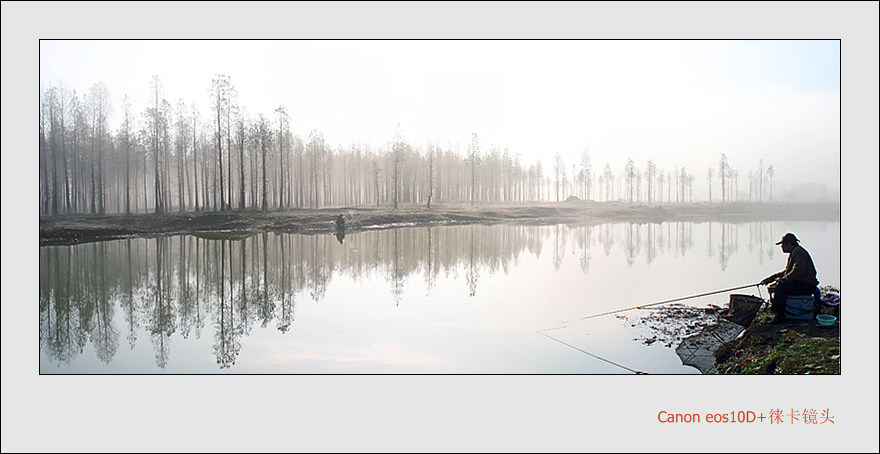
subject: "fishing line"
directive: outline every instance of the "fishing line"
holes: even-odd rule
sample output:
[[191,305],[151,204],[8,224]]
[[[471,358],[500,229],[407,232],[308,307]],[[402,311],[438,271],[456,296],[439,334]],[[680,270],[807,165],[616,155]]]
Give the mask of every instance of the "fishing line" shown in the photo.
[[553,337],[547,334],[542,331],[537,331],[542,335],[569,347],[595,358],[608,363],[616,366],[631,372],[635,374],[645,374],[645,372],[635,370],[628,367],[609,360],[567,343],[559,339]]
[[565,322],[559,326],[542,330],[540,332],[564,328],[571,322],[584,320],[618,313],[638,309],[679,301],[685,300],[722,293],[760,285],[760,283],[756,284],[751,284],[709,292],[683,297],[629,307],[586,316],[570,320]]
[[574,321],[579,321],[632,310],[637,309],[696,298],[721,293],[747,288],[754,286],[758,289],[759,296],[761,295],[760,290],[761,283],[751,284],[688,296],[640,305],[591,315],[567,321],[558,326],[544,329],[537,332],[555,341],[600,360],[616,366],[636,374],[645,374],[645,372],[637,371],[626,366],[622,365],[601,357],[551,336],[545,332],[555,330],[566,328],[568,324]]

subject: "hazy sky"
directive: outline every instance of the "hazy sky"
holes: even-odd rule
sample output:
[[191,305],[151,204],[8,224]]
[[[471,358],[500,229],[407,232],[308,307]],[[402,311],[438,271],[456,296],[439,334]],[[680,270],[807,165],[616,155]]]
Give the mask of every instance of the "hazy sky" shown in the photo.
[[595,168],[610,164],[617,174],[631,156],[642,169],[649,158],[665,170],[684,165],[696,178],[698,199],[704,199],[707,167],[717,167],[722,152],[740,172],[740,190],[748,190],[747,170],[757,167],[759,158],[774,165],[776,183],[821,182],[836,193],[840,186],[840,45],[836,41],[324,41],[44,41],[40,43],[40,86],[60,82],[84,94],[97,79],[108,84],[117,114],[126,93],[138,113],[146,107],[150,77],[159,74],[169,102],[194,101],[208,113],[208,91],[215,73],[229,74],[249,115],[270,114],[278,104],[288,107],[294,132],[305,138],[312,129],[321,129],[330,144],[345,145],[355,142],[383,145],[394,135],[398,124],[407,140],[419,146],[430,138],[465,150],[471,134],[477,132],[483,151],[498,145],[520,155],[526,165],[540,159],[547,170],[557,150],[569,165],[579,162],[581,151],[589,148]]

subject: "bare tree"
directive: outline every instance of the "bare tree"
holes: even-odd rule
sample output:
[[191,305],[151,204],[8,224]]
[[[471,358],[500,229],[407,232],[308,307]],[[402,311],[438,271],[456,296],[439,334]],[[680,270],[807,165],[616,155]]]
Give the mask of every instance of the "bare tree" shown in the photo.
[[633,187],[637,172],[633,158],[628,158],[627,163],[624,170],[626,178],[628,200],[631,205],[633,203],[633,199],[634,191]]
[[686,203],[686,189],[689,183],[690,178],[684,166],[683,168],[682,166],[679,179],[681,196],[680,201],[682,203]]
[[708,191],[708,200],[710,204],[712,201],[712,192],[711,194],[713,177],[714,172],[714,168],[710,167],[709,167],[707,171]]
[[296,202],[295,203],[296,207],[303,207],[305,204],[305,178],[304,159],[305,145],[300,137],[296,135],[293,140],[293,145],[296,162],[296,183],[297,193],[295,198]]
[[285,203],[285,195],[284,190],[286,183],[284,161],[287,150],[285,146],[289,141],[289,116],[284,106],[278,106],[275,110],[278,122],[278,146],[280,167],[279,190],[279,207],[289,207],[289,201]]
[[93,118],[93,131],[95,145],[93,149],[96,154],[96,160],[95,165],[97,173],[97,178],[93,192],[97,191],[97,212],[104,215],[106,211],[105,202],[106,196],[104,182],[104,160],[103,155],[106,141],[108,124],[107,119],[111,110],[110,97],[109,92],[103,82],[99,81],[91,87],[89,96]]
[[165,208],[162,203],[161,190],[159,147],[161,120],[161,112],[159,99],[161,95],[161,82],[157,74],[151,78],[151,96],[153,103],[153,107],[147,110],[151,121],[150,137],[151,147],[153,152],[154,170],[154,182],[155,210],[156,214],[165,212]]
[[472,138],[468,148],[468,159],[471,171],[470,202],[473,206],[476,192],[476,167],[480,157],[480,154],[478,138],[476,133],[472,133]]
[[60,146],[58,142],[59,129],[58,124],[57,89],[52,88],[47,94],[44,104],[48,113],[49,138],[48,142],[49,158],[51,162],[52,172],[50,194],[50,212],[53,216],[59,214],[59,197],[57,164],[59,151]]
[[719,175],[721,179],[721,183],[722,203],[725,203],[727,200],[726,196],[727,194],[727,177],[729,169],[729,166],[726,154],[722,154],[721,159],[719,163]]
[[656,176],[657,170],[657,166],[652,160],[648,160],[647,165],[646,171],[647,183],[647,200],[649,204],[653,203],[654,201],[653,195],[655,190],[654,187],[654,183]]
[[392,158],[393,178],[392,187],[393,207],[396,211],[398,207],[400,187],[400,163],[406,146],[400,134],[400,129],[398,124],[398,130],[393,144],[392,145],[392,153],[391,160]]
[[40,191],[40,206],[41,214],[50,214],[50,209],[51,187],[49,183],[48,171],[49,163],[49,144],[46,138],[49,127],[47,119],[48,104],[45,100],[45,94],[40,104],[39,149],[39,161],[41,182]]
[[245,175],[244,171],[245,167],[245,153],[246,131],[246,122],[244,113],[242,109],[237,118],[238,131],[237,135],[239,150],[239,171],[240,175],[239,196],[239,209],[244,210],[246,205],[245,190]]
[[224,190],[223,157],[222,148],[222,140],[225,132],[228,137],[228,131],[224,131],[222,120],[228,110],[231,85],[230,79],[228,75],[217,74],[212,81],[211,95],[212,97],[212,107],[216,115],[216,128],[215,133],[217,141],[217,150],[219,173],[219,185],[220,211],[226,211],[227,205]]
[[585,200],[590,200],[592,197],[591,191],[592,189],[592,167],[590,153],[588,149],[584,149],[581,156],[581,171],[583,174],[584,194]]
[[199,199],[198,166],[199,161],[198,154],[198,111],[194,102],[192,105],[192,135],[193,157],[193,172],[194,188],[195,204],[194,208],[196,212],[200,211]]
[[380,176],[379,160],[374,158],[373,163],[373,179],[375,187],[376,203],[377,208],[380,204],[380,181],[379,174]]
[[434,152],[435,146],[433,142],[429,142],[428,147],[428,177],[427,188],[428,192],[427,197],[427,201],[426,205],[429,210],[431,207],[431,202],[433,194],[433,179],[434,157]]
[[[226,98],[225,118],[226,122],[227,156],[226,162],[227,166],[227,204],[226,209],[230,210],[233,203],[233,194],[232,183],[233,177],[231,165],[232,159],[232,137],[233,133],[232,124],[232,117],[238,113],[237,93],[228,76],[227,77],[228,85],[228,94]],[[242,180],[240,184],[245,184]]]
[[325,142],[322,133],[317,130],[312,130],[309,135],[309,141],[305,151],[309,155],[312,188],[314,201],[313,208],[318,208],[319,204],[319,189],[318,170],[322,155],[324,154]]
[[125,96],[123,103],[123,120],[121,132],[122,151],[125,157],[125,215],[131,215],[130,202],[130,167],[131,145],[131,122],[132,118],[131,107],[128,96]]
[[72,211],[70,187],[70,181],[68,169],[68,158],[65,121],[69,114],[68,101],[70,96],[66,88],[62,84],[57,88],[55,100],[58,104],[57,110],[59,123],[58,126],[60,139],[59,139],[61,151],[60,157],[62,162],[64,185],[63,183],[64,197],[64,212],[69,213]]
[[162,202],[166,212],[171,211],[170,188],[170,158],[169,153],[171,141],[171,137],[169,131],[171,124],[171,105],[167,100],[163,100],[160,112],[161,117],[162,139],[162,170],[161,174],[162,178]]
[[559,202],[560,200],[560,194],[562,187],[562,183],[565,165],[565,164],[560,154],[557,152],[554,157],[554,165],[553,169],[554,173],[555,187],[556,201]]
[[270,145],[271,135],[267,120],[260,114],[257,125],[260,148],[262,159],[262,201],[261,208],[264,212],[268,211],[268,202],[267,195],[268,191],[267,184],[267,156]]
[[610,165],[606,164],[603,174],[605,185],[605,200],[607,201],[612,200],[614,196],[613,193],[614,176],[611,169]]

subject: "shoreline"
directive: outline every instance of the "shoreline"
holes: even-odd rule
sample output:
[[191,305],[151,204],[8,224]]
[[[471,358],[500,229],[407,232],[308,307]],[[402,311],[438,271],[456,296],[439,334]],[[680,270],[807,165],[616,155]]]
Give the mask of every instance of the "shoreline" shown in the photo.
[[[635,316],[616,316],[637,331],[636,341],[649,345],[657,343],[673,349],[684,365],[694,367],[702,374],[740,375],[757,374],[840,374],[840,311],[824,306],[820,313],[833,313],[839,317],[833,325],[821,326],[814,317],[808,320],[788,320],[781,324],[770,324],[774,316],[765,302],[748,326],[742,326],[720,315],[726,308],[711,303],[706,307],[690,306],[680,303],[654,308]],[[820,286],[823,295],[832,294],[839,295],[839,288],[832,286]]]
[[335,231],[333,220],[340,212],[346,216],[346,232],[370,229],[381,229],[408,226],[431,226],[510,223],[549,224],[597,224],[613,222],[659,223],[672,221],[703,222],[715,221],[738,222],[793,220],[840,220],[840,203],[805,204],[751,203],[709,204],[705,203],[640,205],[617,202],[599,202],[571,200],[565,202],[550,202],[526,204],[436,204],[429,210],[423,205],[402,205],[396,210],[389,207],[359,206],[355,207],[297,208],[264,212],[255,210],[216,212],[151,213],[99,215],[71,215],[41,216],[39,220],[39,246],[63,245],[128,238],[186,234],[224,234],[241,235],[268,231],[290,233],[313,234],[331,233]]

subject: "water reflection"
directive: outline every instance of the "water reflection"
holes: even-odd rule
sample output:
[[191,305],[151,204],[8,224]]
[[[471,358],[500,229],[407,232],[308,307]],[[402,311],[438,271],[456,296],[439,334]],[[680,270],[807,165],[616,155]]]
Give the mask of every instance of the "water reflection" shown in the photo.
[[[550,241],[553,269],[558,272],[566,255],[576,257],[582,274],[589,275],[594,252],[608,256],[618,247],[628,268],[642,261],[647,264],[667,255],[682,259],[695,247],[694,223],[670,223],[656,224],[623,223],[598,225],[417,227],[330,235],[260,234],[241,239],[209,239],[185,236],[122,240],[78,245],[40,247],[40,348],[49,358],[64,364],[83,354],[90,344],[100,362],[111,363],[122,340],[133,351],[140,333],[149,334],[156,365],[163,370],[171,359],[173,343],[200,338],[207,325],[212,337],[213,354],[220,369],[231,368],[241,353],[243,340],[256,325],[286,333],[295,329],[297,301],[307,298],[317,303],[323,300],[335,275],[356,280],[384,279],[395,306],[403,305],[404,286],[409,279],[422,279],[429,295],[440,277],[459,280],[468,296],[476,296],[483,278],[515,269],[523,254],[542,256],[544,243]],[[705,254],[718,262],[719,270],[726,270],[732,257],[739,253],[740,229],[748,231],[748,252],[761,262],[774,260],[774,234],[769,223],[709,223]]]

